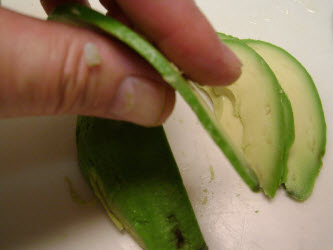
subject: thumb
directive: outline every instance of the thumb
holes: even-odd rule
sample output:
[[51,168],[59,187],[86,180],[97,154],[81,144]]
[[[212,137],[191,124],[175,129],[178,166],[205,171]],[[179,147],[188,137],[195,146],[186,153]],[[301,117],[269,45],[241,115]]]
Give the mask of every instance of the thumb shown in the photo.
[[1,39],[0,44],[0,117],[11,117],[37,115],[75,114],[89,115],[124,120],[147,126],[157,125],[162,123],[172,111],[175,99],[174,91],[162,81],[158,74],[140,58],[129,51],[126,47],[115,41],[89,31],[79,28],[51,22],[46,22],[17,14],[0,7],[0,35]]

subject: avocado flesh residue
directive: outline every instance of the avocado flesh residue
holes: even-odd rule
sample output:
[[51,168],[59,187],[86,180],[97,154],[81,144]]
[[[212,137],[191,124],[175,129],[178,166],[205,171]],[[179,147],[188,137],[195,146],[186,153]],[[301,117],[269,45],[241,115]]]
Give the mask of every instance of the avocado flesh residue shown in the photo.
[[123,226],[144,249],[207,249],[180,175],[178,168],[172,154],[162,127],[152,128],[146,128],[124,122],[88,117],[79,117],[77,128],[77,143],[79,164],[83,174],[117,226],[120,230]]

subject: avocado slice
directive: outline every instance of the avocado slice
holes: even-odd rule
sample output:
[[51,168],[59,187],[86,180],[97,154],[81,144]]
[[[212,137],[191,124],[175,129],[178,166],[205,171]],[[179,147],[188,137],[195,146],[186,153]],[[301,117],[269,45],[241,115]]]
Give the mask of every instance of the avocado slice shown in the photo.
[[[283,173],[280,182],[280,184],[284,183],[286,179],[287,173],[287,163],[289,156],[290,149],[295,139],[295,129],[293,113],[291,104],[289,99],[287,95],[282,88],[281,90],[280,88],[280,96],[283,109],[284,121],[284,135],[283,133],[284,141],[284,154],[283,159],[284,159],[282,164],[283,166]],[[246,44],[246,40],[242,40],[236,37],[222,33],[218,33],[219,36],[221,40],[231,39],[241,41]],[[221,112],[218,107],[214,109],[216,114],[216,112]],[[215,107],[216,106],[221,105],[221,101],[220,103],[216,103]]]
[[[228,36],[220,35],[223,41],[238,57],[243,62],[242,75],[236,82],[227,87],[202,87],[213,102],[216,117],[222,126],[245,156],[251,167],[256,173],[258,177],[260,185],[267,196],[274,197],[277,189],[281,182],[286,166],[286,152],[288,148],[285,135],[287,123],[292,121],[284,121],[291,118],[284,114],[286,113],[291,114],[291,107],[274,74],[262,58],[252,49],[240,40]],[[285,101],[284,105],[281,100]]]
[[295,199],[303,200],[307,199],[312,192],[315,181],[319,173],[321,167],[326,145],[326,126],[324,114],[320,98],[314,83],[310,75],[297,59],[281,48],[266,42],[254,40],[245,40],[245,42],[264,58],[265,61],[269,64],[289,98],[292,106],[295,124],[295,139],[294,143],[291,147],[287,165],[287,170],[286,177],[284,181],[287,192]]
[[111,218],[119,229],[125,228],[139,244],[142,248],[155,250],[162,249],[169,250],[178,249],[199,250],[208,249],[202,235],[184,186],[176,163],[166,138],[163,127],[147,128],[126,122],[90,117],[80,116],[77,123],[77,142],[78,158],[80,169],[95,193],[102,203]]
[[203,126],[214,141],[233,165],[235,169],[244,181],[252,190],[259,191],[259,184],[258,179],[255,173],[251,168],[243,153],[241,152],[225,130],[217,121],[212,111],[193,82],[186,80],[178,69],[161,54],[158,50],[142,37],[121,23],[111,18],[97,12],[87,7],[77,4],[66,4],[58,7],[50,14],[49,19],[93,28],[99,30],[116,38],[134,50],[156,69],[166,82],[178,91],[194,112]]

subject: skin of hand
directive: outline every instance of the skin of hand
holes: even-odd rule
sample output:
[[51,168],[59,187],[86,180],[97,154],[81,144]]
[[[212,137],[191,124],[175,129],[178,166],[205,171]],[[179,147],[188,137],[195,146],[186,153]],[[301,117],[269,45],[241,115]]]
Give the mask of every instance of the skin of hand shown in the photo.
[[[0,98],[0,117],[4,118],[30,116],[67,114],[81,114],[128,121],[147,126],[161,125],[171,113],[175,102],[175,93],[151,67],[129,49],[117,41],[85,29],[54,22],[40,20],[25,16],[0,7]],[[241,72],[241,63],[225,45],[221,43],[212,27],[192,0],[101,0],[102,5],[108,10],[108,14],[127,24],[145,36],[151,41],[192,80],[207,85],[223,85],[230,84],[238,78]],[[84,51],[87,44],[94,44],[102,61],[94,67],[88,66]],[[66,2],[73,2],[89,5],[86,0],[42,0],[41,3],[47,13],[60,4]]]

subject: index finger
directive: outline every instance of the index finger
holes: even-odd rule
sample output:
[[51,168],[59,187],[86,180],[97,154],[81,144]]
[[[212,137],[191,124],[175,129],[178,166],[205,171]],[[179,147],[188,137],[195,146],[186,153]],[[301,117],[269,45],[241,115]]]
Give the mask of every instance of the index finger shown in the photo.
[[40,0],[41,4],[43,7],[46,13],[49,14],[55,7],[65,3],[71,2],[72,3],[77,3],[82,4],[88,6],[89,6],[89,4],[88,0]]
[[237,57],[220,41],[216,33],[205,17],[192,0],[99,0],[107,8],[112,8],[115,1],[126,16],[143,34],[156,43],[157,47],[187,75],[191,79],[202,84],[211,85],[224,85],[234,82],[239,76],[241,72],[241,64]]

